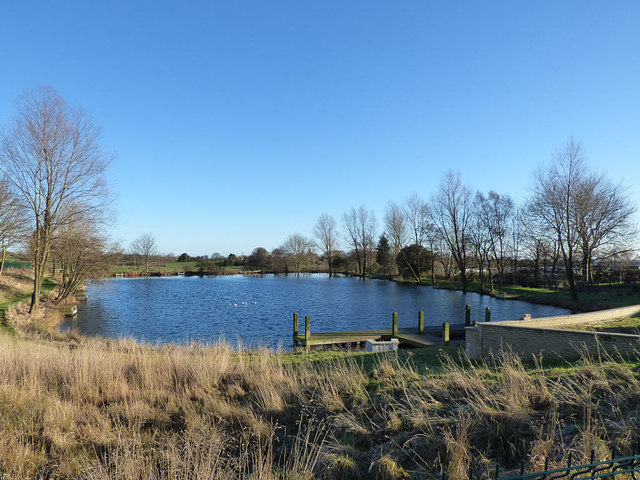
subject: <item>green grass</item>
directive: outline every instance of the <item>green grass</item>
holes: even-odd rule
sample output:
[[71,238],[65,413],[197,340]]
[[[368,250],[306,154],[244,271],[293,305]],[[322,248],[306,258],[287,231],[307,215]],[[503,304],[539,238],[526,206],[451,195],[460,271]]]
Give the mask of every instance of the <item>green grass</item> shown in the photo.
[[592,331],[618,333],[637,334],[640,332],[640,317],[630,317],[632,318],[618,319],[596,324],[584,324],[567,327],[565,327],[566,329],[586,331]]
[[[18,292],[11,297],[0,304],[0,333],[5,333],[11,335],[17,335],[15,329],[6,321],[5,314],[6,311],[9,306],[28,300],[32,294],[31,292]],[[50,277],[45,277],[42,286],[42,291],[49,291],[55,288],[58,284]]]
[[[485,294],[494,293],[499,299],[503,294],[516,296],[521,300],[565,308],[575,311],[592,311],[634,305],[640,303],[640,285],[592,285],[579,287],[577,303],[572,300],[569,289],[557,289],[526,287],[514,285],[502,285],[494,284],[494,291],[489,293],[487,282],[484,290],[480,289],[480,283],[475,281],[468,284],[468,291]],[[462,286],[461,281],[439,280],[437,284],[438,288],[454,289],[459,290]]]
[[3,333],[11,335],[16,335],[15,329],[6,321],[5,314],[7,308],[11,305],[28,299],[31,295],[31,293],[23,293],[17,294],[12,298],[4,302],[0,303],[0,333]]
[[[351,351],[328,349],[313,349],[308,352],[302,351],[291,353],[284,353],[280,354],[284,363],[300,364],[308,362],[319,363],[329,363],[349,358],[354,360],[367,372],[371,372],[383,357],[388,356],[388,352],[375,352]],[[444,346],[442,347],[435,347],[408,349],[398,349],[398,360],[404,364],[409,364],[420,372],[430,371],[439,373],[443,368],[444,354],[456,358],[465,350],[461,346]]]
[[8,270],[11,269],[23,269],[21,268],[31,269],[32,267],[32,263],[28,261],[12,260],[6,260],[4,264],[4,268]]

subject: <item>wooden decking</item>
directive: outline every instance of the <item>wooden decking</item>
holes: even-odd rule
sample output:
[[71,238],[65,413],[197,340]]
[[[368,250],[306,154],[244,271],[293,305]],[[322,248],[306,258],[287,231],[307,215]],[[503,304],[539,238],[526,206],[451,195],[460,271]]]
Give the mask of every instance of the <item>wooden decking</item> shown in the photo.
[[[309,335],[309,339],[305,340],[304,332],[293,335],[294,344],[299,344],[306,347],[324,345],[350,344],[366,342],[366,340],[379,340],[383,337],[392,338],[392,329],[385,329],[333,332],[313,333]],[[403,344],[418,347],[438,346],[442,344],[442,337],[434,334],[437,332],[432,329],[426,330],[421,334],[417,328],[400,328],[395,336]],[[460,329],[465,328],[461,325]]]

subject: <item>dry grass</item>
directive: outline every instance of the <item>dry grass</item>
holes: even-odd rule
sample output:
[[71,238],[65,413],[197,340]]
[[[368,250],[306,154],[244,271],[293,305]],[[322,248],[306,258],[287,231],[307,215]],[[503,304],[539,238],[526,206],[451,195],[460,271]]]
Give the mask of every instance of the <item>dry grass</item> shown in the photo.
[[640,439],[640,379],[636,364],[609,358],[594,360],[586,354],[578,363],[560,368],[527,367],[515,356],[506,353],[479,365],[462,358],[447,358],[445,373],[423,372],[393,356],[380,355],[373,369],[366,370],[356,359],[344,358],[321,362],[290,361],[285,356],[267,351],[236,352],[226,344],[154,347],[127,340],[103,340],[47,334],[46,321],[19,323],[22,311],[17,307],[10,316],[21,325],[18,335],[0,335],[0,476],[7,478],[175,479],[208,478],[293,479],[432,478],[445,467],[452,478],[465,478],[470,466],[481,474],[498,462],[502,471],[516,468],[522,458],[533,468],[541,468],[546,456],[554,466],[571,451],[575,462],[588,457],[593,448],[598,458],[605,458],[612,444],[625,451]]
[[453,478],[464,478],[471,462],[481,470],[496,461],[509,470],[524,458],[539,466],[547,455],[557,462],[571,450],[576,458],[587,457],[593,448],[601,458],[607,455],[607,446],[613,442],[624,449],[640,439],[640,422],[636,419],[640,402],[640,382],[634,365],[583,359],[577,366],[563,370],[526,369],[518,359],[506,354],[482,366],[449,362],[449,374],[421,375],[392,357],[382,357],[374,371],[367,374],[355,361],[343,360],[317,365],[285,362],[281,356],[267,352],[235,352],[225,344],[201,347],[153,347],[132,342],[85,339],[72,343],[10,337],[0,335],[0,471],[10,478],[66,477],[73,478],[407,478],[434,474],[446,467]]

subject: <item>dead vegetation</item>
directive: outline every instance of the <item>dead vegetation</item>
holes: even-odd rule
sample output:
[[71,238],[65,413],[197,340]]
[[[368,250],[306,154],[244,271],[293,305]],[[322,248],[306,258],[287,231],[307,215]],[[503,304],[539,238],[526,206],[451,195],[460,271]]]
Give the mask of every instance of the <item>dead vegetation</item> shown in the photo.
[[478,472],[497,461],[503,469],[515,468],[523,458],[539,469],[547,456],[557,463],[571,450],[575,458],[587,457],[593,448],[602,459],[612,444],[624,450],[640,438],[638,415],[640,380],[634,364],[585,358],[575,366],[558,369],[525,368],[519,359],[507,354],[481,366],[449,360],[446,374],[419,372],[393,357],[381,356],[372,372],[366,372],[358,362],[347,359],[319,363],[289,362],[281,355],[264,352],[235,352],[227,345],[180,347],[153,347],[126,340],[117,341],[85,339],[67,343],[0,336],[0,471],[12,478],[64,477],[69,478],[387,478],[391,479],[432,477],[445,467],[452,478],[465,478],[471,461]]

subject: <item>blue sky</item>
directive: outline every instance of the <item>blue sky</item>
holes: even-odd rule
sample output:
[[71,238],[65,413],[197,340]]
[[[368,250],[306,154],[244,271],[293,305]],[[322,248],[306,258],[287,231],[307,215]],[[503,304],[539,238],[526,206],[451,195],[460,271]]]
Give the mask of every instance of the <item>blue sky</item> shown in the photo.
[[640,3],[633,1],[399,1],[236,1],[228,2],[109,1],[21,2],[0,1],[0,125],[7,125],[15,112],[15,100],[22,92],[44,84],[54,86],[71,104],[85,108],[101,128],[103,148],[114,155],[108,174],[117,198],[118,221],[110,231],[124,246],[144,232],[154,233],[160,250],[177,254],[250,253],[254,247],[277,248],[290,233],[310,234],[317,217],[325,211],[340,219],[347,209],[363,204],[376,211],[380,226],[387,201],[400,201],[415,192],[429,199],[448,170],[460,171],[464,183],[476,190],[496,190],[524,201],[532,180],[532,172],[572,135],[582,142],[590,165],[631,188],[635,202],[640,204]]

